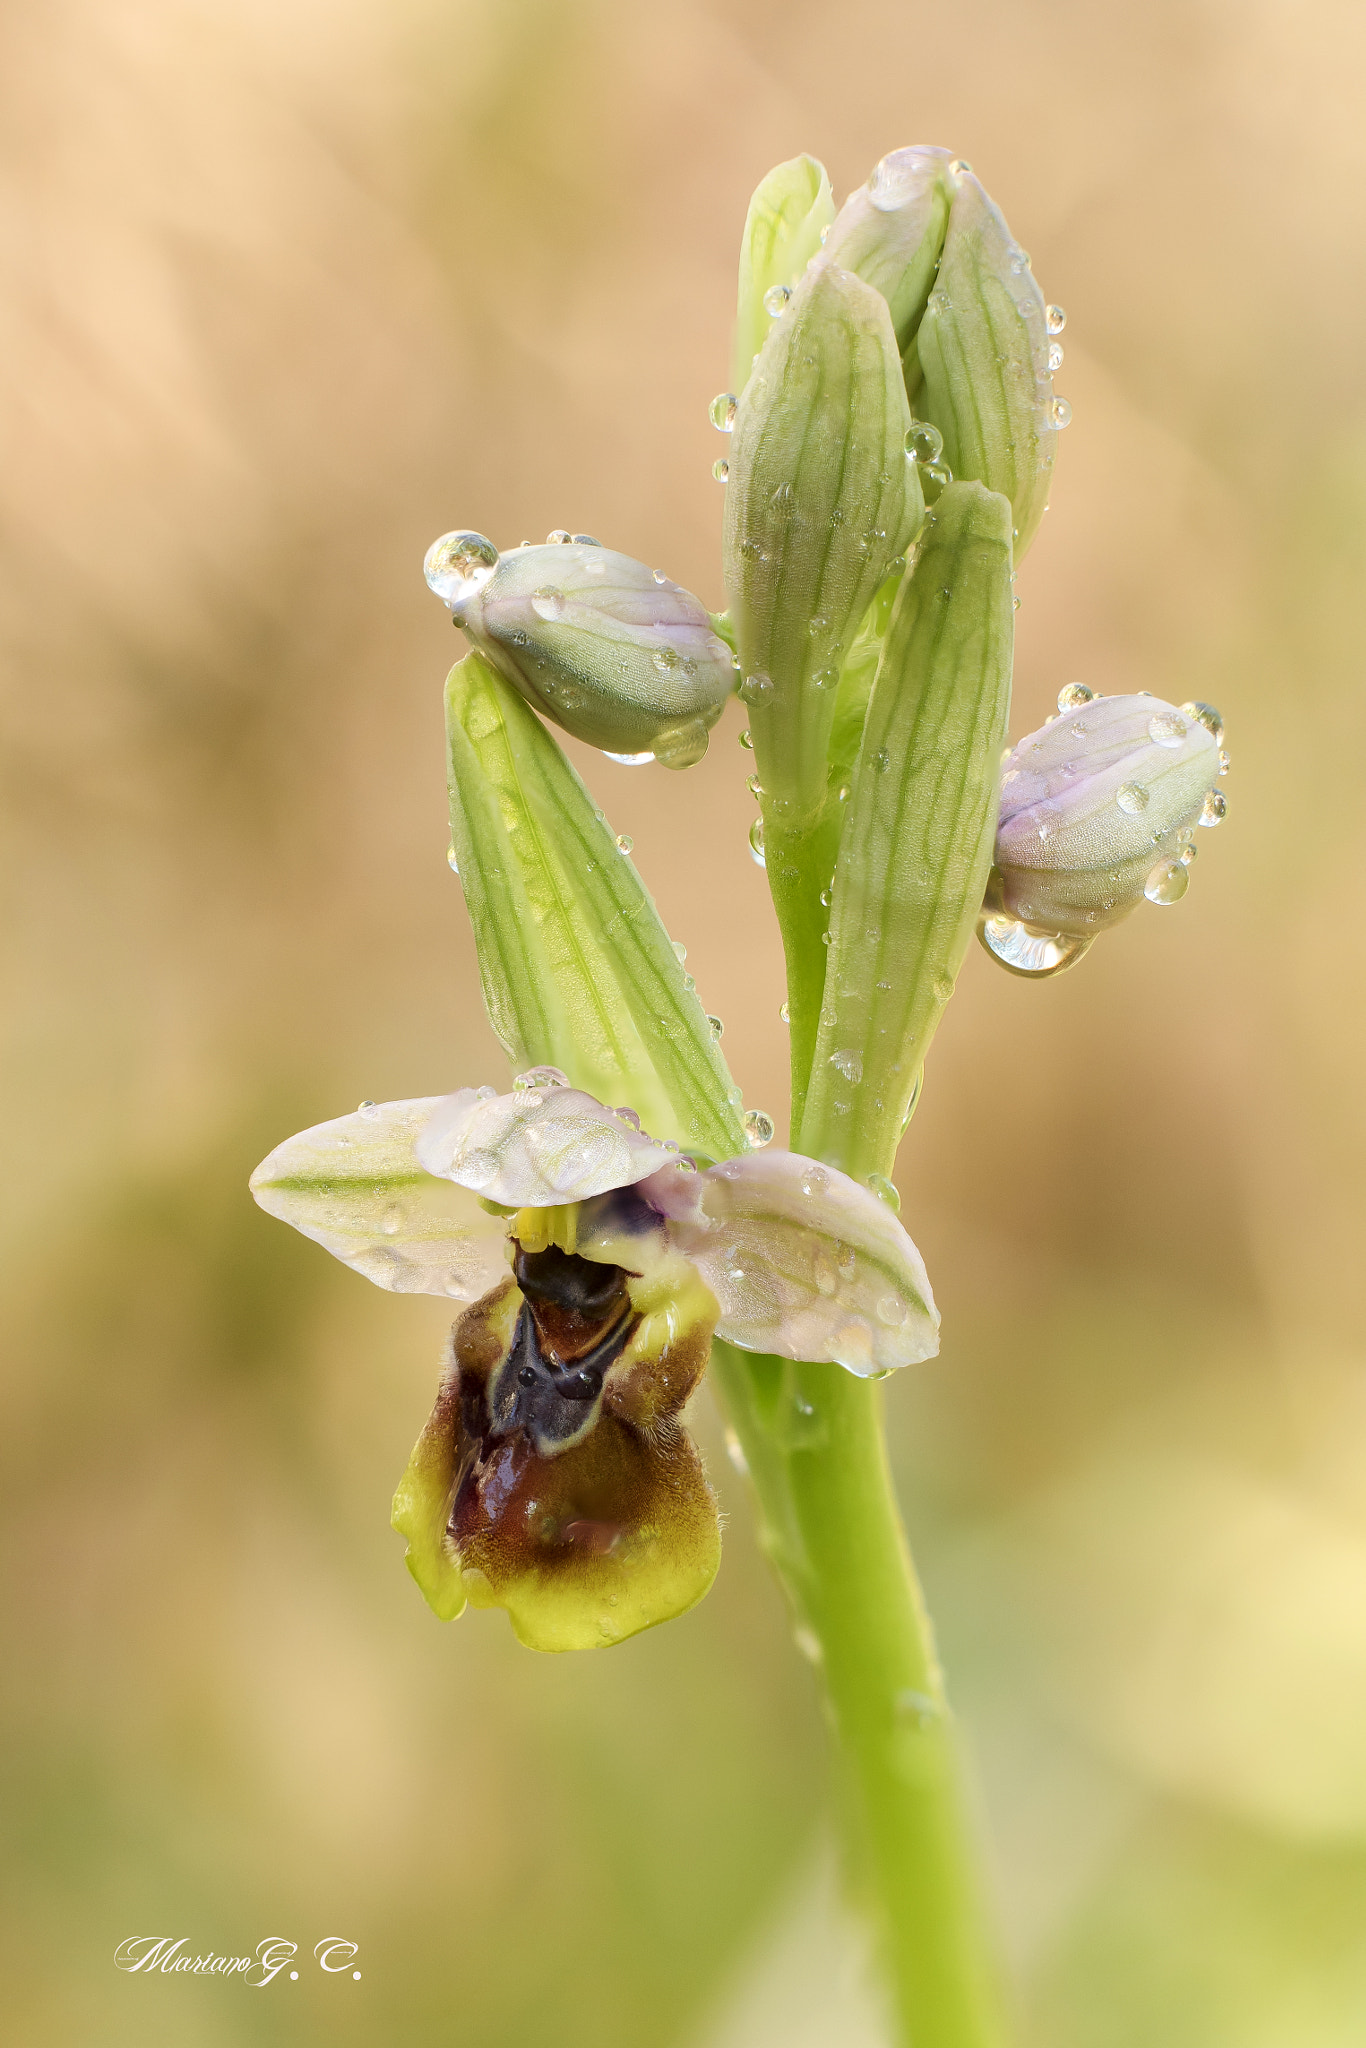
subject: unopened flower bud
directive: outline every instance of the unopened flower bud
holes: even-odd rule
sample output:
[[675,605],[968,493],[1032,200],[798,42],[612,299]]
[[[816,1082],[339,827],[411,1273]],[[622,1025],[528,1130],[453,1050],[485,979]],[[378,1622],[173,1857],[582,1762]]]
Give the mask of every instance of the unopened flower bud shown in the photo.
[[917,146],[890,152],[846,202],[829,233],[822,258],[854,271],[879,291],[888,303],[902,357],[912,413],[935,430],[942,449],[926,438],[927,475],[980,481],[1012,502],[1017,562],[1037,527],[1046,504],[1057,431],[1069,420],[1071,410],[1052,391],[1052,368],[1061,361],[1061,309],[1046,307],[1025,255],[968,165],[939,147]]
[[501,555],[479,535],[456,532],[437,541],[427,555],[426,576],[480,652],[535,709],[575,737],[620,758],[656,759],[671,767],[688,767],[705,753],[710,731],[735,685],[734,658],[699,599],[646,565],[586,540],[522,547]]
[[1185,894],[1196,826],[1217,824],[1224,814],[1224,799],[1215,786],[1220,770],[1219,743],[1200,706],[1176,708],[1147,694],[1093,698],[1079,685],[1063,690],[1059,714],[1016,746],[1005,762],[993,869],[979,931],[986,948],[1008,969],[1033,975],[1054,973],[1076,961],[1100,931],[1117,922],[1141,901],[1170,905]]
[[766,175],[751,199],[741,244],[734,360],[735,392],[742,392],[772,326],[775,299],[780,305],[796,286],[836,215],[828,174],[816,159],[803,155],[778,165]]

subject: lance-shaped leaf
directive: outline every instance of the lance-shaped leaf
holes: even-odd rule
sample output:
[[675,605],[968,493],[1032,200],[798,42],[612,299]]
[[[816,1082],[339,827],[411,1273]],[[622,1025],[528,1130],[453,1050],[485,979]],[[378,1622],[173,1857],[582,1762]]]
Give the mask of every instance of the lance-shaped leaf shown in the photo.
[[514,1065],[549,1064],[561,1068],[577,1086],[606,1101],[630,1104],[649,1130],[716,1158],[740,1150],[745,1142],[728,1099],[732,1083],[709,1023],[636,870],[557,744],[524,702],[473,653],[452,669],[447,685],[452,843],[475,934],[485,1001],[493,1027]]
[[788,828],[814,824],[825,799],[827,756],[841,661],[891,561],[903,552],[924,514],[917,464],[905,452],[910,418],[890,315],[882,295],[837,266],[809,270],[771,334],[736,416],[725,517],[725,571],[768,826],[771,809]]
[[762,181],[751,199],[741,245],[734,359],[735,392],[742,392],[751,374],[754,358],[763,346],[773,323],[765,298],[769,293],[792,289],[821,245],[821,234],[836,217],[829,179],[823,166],[811,156],[802,155],[776,166]]
[[[1046,508],[1058,427],[1070,414],[1053,398],[1046,314],[1042,293],[1003,218],[974,176],[964,171],[953,205],[938,273],[915,338],[915,361],[908,360],[908,382],[917,413],[935,426],[943,437],[943,458],[957,480],[978,480],[1012,501],[1015,561],[1020,560]],[[916,389],[915,362],[924,384]]]
[[805,1152],[832,1154],[855,1176],[887,1172],[925,1053],[975,929],[995,836],[1000,755],[1008,718],[1013,639],[1010,506],[1002,496],[968,482],[947,487],[929,517],[919,558],[902,586],[870,701],[836,868],[829,954],[820,1029],[799,1142]]

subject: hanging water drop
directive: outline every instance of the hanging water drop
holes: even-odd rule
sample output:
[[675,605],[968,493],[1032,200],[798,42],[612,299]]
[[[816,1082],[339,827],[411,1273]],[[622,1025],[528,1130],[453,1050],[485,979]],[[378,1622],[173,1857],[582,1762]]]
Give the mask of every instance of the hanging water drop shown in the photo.
[[687,958],[687,946],[679,940],[671,942],[673,953],[680,964],[686,963]]
[[1048,369],[1050,373],[1054,373],[1061,368],[1065,357],[1065,352],[1061,344],[1055,341],[1050,343],[1047,357]]
[[733,392],[722,392],[711,400],[709,411],[709,418],[714,427],[721,432],[728,433],[733,431],[738,410],[738,399]]
[[930,422],[913,420],[904,442],[906,454],[921,464],[939,463],[943,450],[943,438],[939,429]]
[[1053,932],[1004,914],[983,915],[978,927],[979,939],[998,962],[1012,972],[1038,978],[1062,971],[1077,961],[1091,944],[1091,938]]
[[628,754],[606,753],[605,758],[619,765],[636,766],[648,764],[654,760],[655,756],[652,750],[640,753]]
[[744,749],[753,750],[753,741],[752,734],[749,728],[744,728],[738,736],[739,745]]
[[1201,826],[1212,828],[1220,824],[1227,814],[1227,799],[1223,792],[1216,789],[1208,791],[1204,798],[1198,822]]
[[873,1173],[868,1177],[867,1186],[884,1204],[892,1209],[895,1214],[900,1212],[900,1198],[898,1190],[889,1178],[879,1173]]
[[1180,901],[1189,886],[1189,876],[1186,868],[1178,858],[1160,862],[1149,872],[1144,887],[1144,895],[1151,902],[1164,906]]
[[1189,700],[1181,706],[1182,712],[1190,719],[1199,724],[1211,734],[1217,746],[1221,746],[1224,735],[1224,727],[1221,715],[1215,707],[1199,700]]
[[785,1000],[780,1006],[779,1011],[780,1020],[785,1024],[790,1024],[791,1019],[790,1004]]
[[712,474],[715,479],[724,483],[728,480],[729,472],[729,462],[724,458],[719,458],[712,464]]
[[624,855],[629,855],[633,851],[634,843],[633,838],[628,834],[623,833],[616,836],[615,843],[618,850]]
[[430,546],[424,560],[424,573],[430,588],[455,612],[461,611],[493,574],[499,563],[498,551],[486,537],[471,531],[455,531],[442,536]]
[[774,687],[770,676],[764,672],[757,672],[747,677],[741,685],[738,693],[743,700],[751,704],[763,704],[771,701]]
[[1068,400],[1060,396],[1054,396],[1048,408],[1048,416],[1051,424],[1055,429],[1062,430],[1070,424],[1072,417],[1072,408]]
[[759,866],[766,867],[763,818],[755,819],[749,830],[748,839],[752,857]]
[[792,296],[791,287],[783,284],[776,284],[765,290],[762,303],[767,313],[773,318],[781,316]]
[[1047,332],[1051,335],[1059,334],[1065,329],[1067,321],[1065,310],[1060,306],[1053,303],[1045,307],[1045,320]]
[[718,1015],[708,1014],[707,1022],[714,1040],[720,1040],[724,1032],[724,1022]]
[[457,850],[453,841],[448,845],[447,862],[452,872],[458,876],[459,873]]
[[764,1112],[757,1110],[746,1110],[741,1119],[747,1143],[751,1149],[761,1149],[772,1141],[775,1130],[773,1119]]

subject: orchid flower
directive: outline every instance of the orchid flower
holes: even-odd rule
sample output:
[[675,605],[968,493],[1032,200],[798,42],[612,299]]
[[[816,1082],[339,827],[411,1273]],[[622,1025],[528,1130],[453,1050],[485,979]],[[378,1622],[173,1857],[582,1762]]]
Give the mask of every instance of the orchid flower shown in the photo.
[[613,1643],[689,1608],[707,1591],[720,1561],[717,1505],[680,1412],[703,1376],[714,1333],[741,1348],[833,1363],[866,1378],[934,1355],[939,1321],[920,1254],[888,1204],[842,1173],[788,1152],[752,1152],[706,1168],[645,1133],[630,1108],[608,1108],[550,1067],[520,1075],[511,1093],[465,1088],[449,1096],[374,1104],[301,1133],[275,1149],[251,1178],[257,1202],[389,1291],[431,1293],[470,1304],[454,1323],[436,1402],[394,1500],[394,1526],[409,1539],[408,1566],[435,1613],[451,1619],[467,1605],[504,1605],[522,1642],[549,1651]]

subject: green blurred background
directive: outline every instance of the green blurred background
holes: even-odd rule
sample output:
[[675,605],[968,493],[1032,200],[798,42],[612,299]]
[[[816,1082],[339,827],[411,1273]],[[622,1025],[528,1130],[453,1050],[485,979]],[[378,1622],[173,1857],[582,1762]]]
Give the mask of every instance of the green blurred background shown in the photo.
[[[1143,910],[1069,976],[1031,987],[974,952],[934,1051],[899,1181],[944,1312],[943,1356],[888,1389],[896,1468],[971,1750],[1027,2048],[1359,2048],[1366,2035],[1366,1358],[1361,1293],[1362,556],[1366,18],[1350,0],[929,5],[368,0],[52,0],[0,14],[4,237],[6,1120],[0,1963],[7,2039],[64,2048],[426,2042],[485,2048],[876,2048],[877,2025],[835,1894],[822,1718],[706,1401],[697,1422],[730,1516],[722,1578],[695,1614],[611,1653],[550,1660],[519,1650],[500,1614],[439,1626],[406,1578],[387,1503],[431,1396],[445,1310],[380,1294],[248,1204],[247,1171],[276,1139],[355,1103],[507,1077],[483,1016],[459,888],[446,867],[440,681],[457,644],[419,569],[433,535],[473,524],[507,545],[564,524],[643,557],[720,604],[712,394],[726,383],[736,245],[750,188],[773,161],[810,148],[845,192],[890,146],[934,140],[971,159],[1069,316],[1054,508],[1022,572],[1014,732],[1037,725],[1063,682],[1213,700],[1229,721],[1229,813],[1177,910]],[[780,971],[733,712],[686,776],[575,756],[659,898],[752,1104],[784,1112]],[[153,1929],[236,1954],[268,1935],[353,1938],[363,1974],[269,1986],[119,1975],[115,1944]]]

